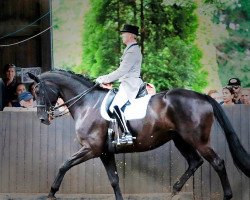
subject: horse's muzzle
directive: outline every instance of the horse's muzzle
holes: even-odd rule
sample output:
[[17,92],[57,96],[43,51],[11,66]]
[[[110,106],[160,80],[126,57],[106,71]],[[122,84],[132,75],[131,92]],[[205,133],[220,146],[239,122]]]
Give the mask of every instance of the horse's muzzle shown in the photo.
[[50,125],[51,124],[51,120],[50,117],[46,118],[42,117],[39,117],[39,119],[41,122],[42,123],[46,125]]

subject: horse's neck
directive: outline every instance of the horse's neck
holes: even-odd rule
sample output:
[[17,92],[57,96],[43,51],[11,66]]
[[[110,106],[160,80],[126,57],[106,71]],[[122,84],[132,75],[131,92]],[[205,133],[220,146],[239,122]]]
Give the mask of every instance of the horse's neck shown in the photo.
[[[65,102],[68,101],[69,101],[75,97],[79,95],[88,89],[88,87],[79,85],[80,86],[73,85],[72,87],[69,85],[65,86],[67,87],[61,88],[62,96],[62,97]],[[77,97],[76,101],[78,99]],[[79,101],[81,100],[80,98]],[[73,101],[74,103],[74,100]]]

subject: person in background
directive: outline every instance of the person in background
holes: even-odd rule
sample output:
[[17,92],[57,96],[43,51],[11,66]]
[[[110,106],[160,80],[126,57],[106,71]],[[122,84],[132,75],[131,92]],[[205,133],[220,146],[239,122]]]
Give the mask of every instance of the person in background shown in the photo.
[[27,91],[26,91],[22,92],[22,93],[18,95],[18,100],[21,106],[21,107],[28,108],[32,108],[34,107],[33,102],[33,97],[31,93]]
[[35,99],[35,94],[36,96],[35,89],[35,82],[34,82],[30,84],[28,88],[28,91],[32,94],[34,99]]
[[14,99],[11,101],[11,105],[9,106],[14,107],[21,107],[20,102],[19,104],[18,96],[22,93],[26,91],[26,88],[24,84],[23,83],[19,83],[16,85],[15,94],[15,99]]
[[6,107],[11,106],[11,101],[15,99],[16,98],[15,93],[17,83],[16,76],[16,66],[13,64],[6,64],[3,71],[4,73],[3,84],[4,82],[3,91],[3,107]]
[[36,86],[35,82],[34,82],[30,84],[28,90],[32,95],[33,97],[33,103],[34,107],[37,105],[36,100],[35,86]]
[[228,86],[232,87],[234,94],[234,102],[235,104],[239,104],[243,103],[241,101],[241,81],[237,78],[230,78],[228,82]]
[[0,78],[0,111],[4,110],[3,109],[3,88],[4,84],[3,83],[2,78]]
[[248,104],[249,106],[250,102],[250,89],[242,89],[241,92],[241,100],[243,104]]
[[210,91],[206,94],[212,97],[214,99],[219,103],[223,102],[223,99],[221,94],[216,90],[208,90]]
[[232,105],[236,104],[234,102],[234,92],[232,88],[232,87],[227,86],[222,89],[223,98],[223,102],[221,102],[221,105]]

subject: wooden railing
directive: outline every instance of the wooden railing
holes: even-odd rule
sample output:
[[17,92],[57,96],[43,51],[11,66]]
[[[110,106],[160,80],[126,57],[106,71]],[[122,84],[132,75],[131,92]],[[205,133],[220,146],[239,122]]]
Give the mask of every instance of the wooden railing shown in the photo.
[[[47,193],[60,165],[72,154],[79,148],[74,131],[74,120],[69,116],[65,116],[57,119],[49,126],[41,124],[37,118],[35,112],[25,111],[12,112],[0,112],[0,193]],[[116,155],[116,159],[120,178],[120,185],[123,193],[167,193],[171,191],[173,185],[186,169],[187,164],[172,142],[170,142],[157,149],[148,152]],[[60,193],[72,193],[105,194],[113,192],[108,180],[105,170],[99,159],[93,159],[73,168],[67,173],[60,189]],[[211,136],[211,143],[215,150],[225,161],[229,178],[233,191],[235,200],[243,200],[250,199],[250,182],[248,178],[236,169],[231,158],[224,134],[218,124],[214,123]],[[217,175],[206,161],[203,165],[187,183],[184,187],[182,191],[187,192],[192,192],[196,199],[222,199],[222,189]],[[250,106],[242,105],[237,105],[225,108],[227,114],[233,125],[244,147],[250,153]]]

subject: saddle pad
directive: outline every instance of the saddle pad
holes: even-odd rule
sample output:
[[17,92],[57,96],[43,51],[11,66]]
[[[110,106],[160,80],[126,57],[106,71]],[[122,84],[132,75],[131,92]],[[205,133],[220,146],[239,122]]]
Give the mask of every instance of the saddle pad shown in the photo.
[[[127,105],[125,109],[124,115],[126,120],[139,119],[144,118],[146,114],[148,103],[152,95],[146,95],[146,96],[139,98],[133,100],[130,105]],[[109,121],[113,121],[115,119],[110,118],[105,107],[107,99],[108,99],[108,94],[107,94],[102,103],[101,108],[101,115],[104,119]]]

